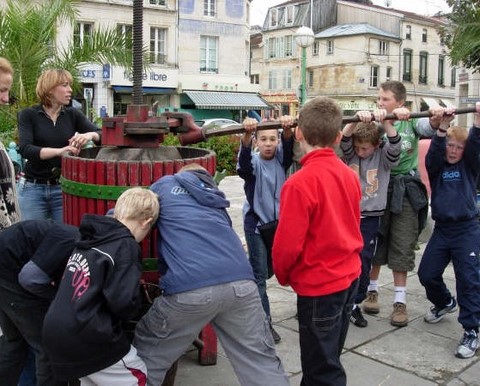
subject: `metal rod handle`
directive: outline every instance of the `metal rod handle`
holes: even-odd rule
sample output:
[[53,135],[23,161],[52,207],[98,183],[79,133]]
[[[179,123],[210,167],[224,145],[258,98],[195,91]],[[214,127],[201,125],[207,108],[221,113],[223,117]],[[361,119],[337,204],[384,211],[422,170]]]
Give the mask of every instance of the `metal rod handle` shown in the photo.
[[[242,134],[245,130],[242,124],[231,125],[221,128],[211,128],[207,127],[201,128],[205,139],[216,136],[219,136],[235,134]],[[280,121],[266,121],[258,123],[257,130],[278,129],[282,127]],[[458,108],[454,110],[454,114],[456,115],[476,112],[476,107],[468,107],[466,108]],[[414,112],[410,114],[410,118],[415,118],[430,117],[433,115],[428,111],[421,112]],[[342,120],[343,124],[358,122],[360,122],[359,116],[344,116]],[[396,116],[393,114],[388,114],[384,120],[397,120]],[[296,126],[296,120],[293,125]]]
[[[469,113],[473,112],[477,112],[475,107],[468,107],[466,108],[459,108],[455,109],[454,114],[456,115]],[[428,110],[426,111],[418,112],[414,112],[410,114],[410,118],[414,118],[431,117],[432,115]],[[360,120],[358,116],[346,116],[345,118],[344,116],[342,122],[345,124],[349,123],[360,122]],[[384,120],[395,120],[397,119],[395,115],[393,114],[387,114],[387,115]],[[375,120],[374,118],[373,116],[373,120]]]

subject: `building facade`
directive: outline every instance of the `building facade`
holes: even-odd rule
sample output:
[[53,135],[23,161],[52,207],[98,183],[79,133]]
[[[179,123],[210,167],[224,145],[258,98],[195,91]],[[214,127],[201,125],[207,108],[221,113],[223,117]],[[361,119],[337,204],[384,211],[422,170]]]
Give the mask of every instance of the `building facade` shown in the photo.
[[[458,69],[450,65],[447,48],[442,42],[437,32],[438,26],[446,24],[442,18],[428,17],[354,1],[330,0],[286,1],[269,9],[262,30],[262,42],[252,46],[252,50],[263,50],[262,54],[252,52],[252,73],[259,81],[262,96],[278,109],[278,114],[296,114],[298,107],[297,89],[301,82],[300,63],[301,49],[295,45],[295,32],[301,25],[311,26],[315,34],[314,43],[307,50],[307,87],[308,99],[320,95],[333,98],[341,105],[347,115],[352,115],[358,110],[375,108],[379,85],[386,80],[401,80],[407,88],[406,105],[414,111],[421,111],[435,105],[449,106],[458,104]],[[287,45],[280,43],[276,48],[284,54],[273,55],[271,41],[289,41],[293,39],[291,54],[286,49]],[[290,96],[288,102],[270,100],[272,95]],[[279,81],[282,77],[288,81]]]
[[[166,109],[180,109],[193,112],[194,118],[222,117],[238,119],[246,109],[264,109],[269,107],[257,94],[259,86],[250,84],[249,73],[250,0],[143,0],[143,44],[148,54],[148,63],[144,63],[145,70],[142,77],[143,103],[151,106],[153,114],[162,112]],[[79,79],[82,86],[75,99],[80,100],[89,117],[124,114],[128,105],[132,103],[132,74],[124,68],[105,63],[83,63],[79,69]],[[95,31],[107,27],[115,29],[120,33],[132,35],[133,0],[83,0],[77,6],[78,12],[76,25],[64,24],[59,26],[57,45],[65,47],[68,43],[80,44]]]

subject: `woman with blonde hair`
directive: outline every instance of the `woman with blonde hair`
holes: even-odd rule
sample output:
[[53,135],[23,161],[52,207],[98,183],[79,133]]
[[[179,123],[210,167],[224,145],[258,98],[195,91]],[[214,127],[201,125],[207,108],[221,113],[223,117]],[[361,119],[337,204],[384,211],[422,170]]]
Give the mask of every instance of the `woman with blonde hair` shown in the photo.
[[100,129],[88,120],[81,111],[70,106],[72,98],[72,75],[67,70],[59,69],[51,69],[43,72],[37,82],[36,92],[41,104],[22,110],[19,114],[18,124],[19,128],[20,153],[27,160],[24,179],[20,181],[18,186],[20,205],[24,219],[52,218],[57,221],[63,221],[62,194],[59,183],[62,156],[68,152],[77,155],[82,147],[89,141],[100,143]]

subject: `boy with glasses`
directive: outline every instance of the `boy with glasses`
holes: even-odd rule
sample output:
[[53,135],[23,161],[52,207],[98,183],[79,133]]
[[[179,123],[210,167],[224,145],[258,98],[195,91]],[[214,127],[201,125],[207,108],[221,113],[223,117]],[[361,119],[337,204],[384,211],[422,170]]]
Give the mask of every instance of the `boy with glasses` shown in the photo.
[[427,297],[433,304],[424,317],[426,323],[438,323],[448,314],[457,310],[457,302],[447,287],[443,279],[443,271],[452,260],[456,281],[456,290],[460,309],[458,320],[465,331],[455,353],[457,358],[472,358],[479,346],[478,331],[480,320],[480,225],[478,221],[478,210],[476,204],[476,183],[480,169],[480,102],[477,102],[474,124],[470,131],[461,127],[448,127],[453,117],[453,110],[446,111],[451,114],[444,117],[430,145],[426,158],[426,167],[432,191],[431,202],[431,211],[435,226],[420,263],[418,274],[421,283],[425,288]]

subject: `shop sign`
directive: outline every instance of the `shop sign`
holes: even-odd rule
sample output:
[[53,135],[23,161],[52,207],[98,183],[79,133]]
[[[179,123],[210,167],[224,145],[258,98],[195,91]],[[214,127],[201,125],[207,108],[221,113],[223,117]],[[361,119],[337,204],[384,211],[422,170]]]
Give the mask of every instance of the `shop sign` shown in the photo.
[[92,79],[96,78],[96,70],[92,69],[83,69],[85,70],[80,70],[80,77],[85,78]]
[[[156,82],[166,82],[168,79],[168,75],[164,73],[157,73],[154,71],[152,71],[148,73],[144,72],[142,75],[142,79],[143,81],[150,80]],[[133,81],[133,74],[132,72],[124,71],[123,76],[123,78],[131,82]]]
[[79,67],[78,71],[79,81],[82,83],[97,83],[103,80],[103,75],[102,66],[94,64],[87,64],[89,65],[84,65]]
[[110,64],[104,64],[102,69],[103,71],[103,79],[105,80],[109,80],[111,75],[111,68]]
[[[178,70],[162,69],[151,69],[147,71],[142,73],[142,85],[145,87],[159,87],[176,88],[178,85]],[[112,72],[112,77],[111,81],[112,85],[120,85],[131,86],[133,79],[133,73],[122,68],[114,68]]]
[[336,101],[340,107],[344,110],[351,110],[355,111],[364,110],[375,110],[377,107],[376,103],[372,101],[364,100],[352,100],[348,101],[344,100],[336,100]]
[[207,82],[203,82],[201,85],[201,89],[204,90],[226,91],[238,91],[238,83],[232,84],[211,84]]
[[262,98],[266,100],[268,102],[273,104],[280,103],[298,103],[298,99],[295,94],[290,94],[292,95],[262,95]]

